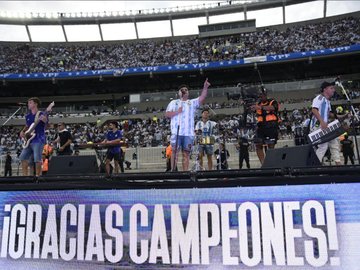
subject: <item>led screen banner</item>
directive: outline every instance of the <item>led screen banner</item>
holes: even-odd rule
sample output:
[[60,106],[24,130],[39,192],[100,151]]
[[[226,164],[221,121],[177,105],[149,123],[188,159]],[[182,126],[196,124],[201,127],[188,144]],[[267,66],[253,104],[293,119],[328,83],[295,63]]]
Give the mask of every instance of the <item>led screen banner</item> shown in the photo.
[[314,269],[359,269],[360,247],[360,183],[250,187],[175,189],[109,190],[20,191],[0,192],[0,269],[186,269]]

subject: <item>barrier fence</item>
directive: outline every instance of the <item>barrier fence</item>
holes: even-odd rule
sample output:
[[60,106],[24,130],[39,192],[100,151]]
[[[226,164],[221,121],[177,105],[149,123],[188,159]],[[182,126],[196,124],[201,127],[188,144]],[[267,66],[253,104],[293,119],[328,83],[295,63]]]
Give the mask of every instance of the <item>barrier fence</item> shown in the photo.
[[[125,161],[130,162],[131,163],[130,167],[132,171],[144,172],[157,171],[157,172],[166,170],[165,147],[139,147],[135,148],[125,148]],[[226,143],[226,148],[229,152],[230,156],[228,159],[229,169],[239,169],[239,152],[236,150],[235,143]],[[252,143],[249,149],[250,164],[251,168],[260,168],[260,163],[256,154],[254,145]],[[21,169],[20,162],[17,156],[13,153],[12,158],[12,172],[13,176],[21,175]],[[294,140],[279,140],[275,148],[289,147],[294,146]],[[6,155],[4,154],[0,156],[0,175],[4,176],[4,171]],[[194,168],[197,157],[195,151],[193,151],[190,158],[190,169]],[[81,150],[79,155],[96,155],[95,150]],[[181,162],[182,158],[181,153],[179,155],[178,166],[181,170]],[[207,159],[204,157],[203,165],[207,170]],[[216,158],[214,154],[213,161],[213,165],[216,166]],[[214,151],[218,148],[218,144],[214,144]],[[357,139],[360,146],[360,135]],[[106,150],[99,151],[104,155]],[[246,168],[245,161],[242,168]],[[356,151],[355,153],[355,159],[357,158]],[[123,167],[127,168],[126,163]],[[100,163],[99,158],[97,163]]]

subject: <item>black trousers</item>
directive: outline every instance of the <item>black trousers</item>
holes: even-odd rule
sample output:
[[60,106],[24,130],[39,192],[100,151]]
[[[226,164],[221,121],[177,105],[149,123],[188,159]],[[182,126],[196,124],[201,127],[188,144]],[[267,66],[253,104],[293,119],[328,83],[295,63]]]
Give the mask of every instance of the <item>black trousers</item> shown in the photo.
[[11,166],[7,167],[9,166],[5,166],[4,176],[6,177],[7,176],[12,176],[12,167]]
[[171,171],[171,158],[167,158],[166,161],[166,172]]
[[344,164],[347,165],[348,161],[348,157],[350,160],[352,165],[354,165],[354,155],[353,153],[351,154],[344,153],[343,155],[344,157]]
[[239,156],[239,169],[242,169],[243,163],[244,159],[245,160],[247,168],[250,169],[249,157],[249,153],[248,152],[246,153],[242,153],[244,154],[240,153]]

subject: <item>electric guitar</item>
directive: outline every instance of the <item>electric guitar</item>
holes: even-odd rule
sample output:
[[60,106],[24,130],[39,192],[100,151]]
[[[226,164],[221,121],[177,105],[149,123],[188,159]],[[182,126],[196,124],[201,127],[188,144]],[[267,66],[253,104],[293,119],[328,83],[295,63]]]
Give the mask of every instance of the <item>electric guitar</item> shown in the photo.
[[[41,120],[40,121],[40,117],[38,117],[30,126],[24,135],[24,138],[22,138],[23,142],[22,146],[24,147],[22,148],[27,148],[30,144],[32,140],[36,137],[35,129]],[[43,115],[47,117],[49,112],[51,111],[55,104],[54,101],[53,102],[49,104],[49,105],[44,112],[44,114]]]

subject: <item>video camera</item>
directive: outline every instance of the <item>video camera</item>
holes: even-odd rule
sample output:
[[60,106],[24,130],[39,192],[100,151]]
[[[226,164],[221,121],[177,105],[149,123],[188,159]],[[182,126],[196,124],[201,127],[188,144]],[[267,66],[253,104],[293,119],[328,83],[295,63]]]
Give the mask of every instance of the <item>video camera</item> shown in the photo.
[[262,85],[246,85],[238,84],[237,87],[237,91],[234,93],[227,93],[227,97],[228,101],[230,100],[234,100],[241,101],[241,103],[243,107],[242,117],[242,121],[239,123],[240,127],[246,127],[247,125],[247,115],[252,113],[251,112],[251,106],[257,103],[262,94],[266,94],[267,93],[265,87]]
[[262,85],[252,86],[254,85],[248,86],[250,85],[243,85],[239,83],[237,87],[239,90],[239,92],[233,93],[227,93],[227,97],[228,101],[231,100],[238,100],[242,99],[245,104],[254,104],[258,100],[261,95],[265,93],[266,95],[266,90],[264,86]]

